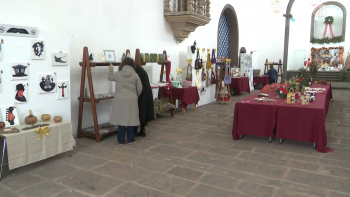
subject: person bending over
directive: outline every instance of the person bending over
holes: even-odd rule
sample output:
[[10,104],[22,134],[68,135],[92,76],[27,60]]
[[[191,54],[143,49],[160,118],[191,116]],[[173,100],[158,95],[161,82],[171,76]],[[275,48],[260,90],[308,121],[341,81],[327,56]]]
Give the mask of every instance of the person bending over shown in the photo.
[[276,83],[276,82],[278,75],[277,70],[273,68],[273,65],[268,66],[270,67],[270,70],[266,73],[265,74],[265,75],[269,75],[269,80],[270,84],[275,83]]

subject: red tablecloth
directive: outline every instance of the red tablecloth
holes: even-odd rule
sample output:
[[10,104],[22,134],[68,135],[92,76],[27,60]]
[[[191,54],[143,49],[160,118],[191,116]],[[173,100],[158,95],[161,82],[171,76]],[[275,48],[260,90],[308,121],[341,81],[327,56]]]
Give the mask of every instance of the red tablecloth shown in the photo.
[[172,84],[169,84],[169,86],[164,86],[159,88],[159,94],[158,92],[159,97],[169,97],[169,93],[170,94],[173,87]]
[[235,108],[234,114],[232,135],[234,140],[238,140],[238,135],[254,135],[264,137],[273,137],[273,133],[276,123],[275,112],[276,114],[277,104],[284,101],[284,99],[276,98],[277,94],[276,92],[270,92],[270,98],[274,98],[277,100],[274,102],[258,102],[253,100],[259,93],[253,95],[236,103]]
[[286,102],[282,102],[278,104],[276,115],[276,138],[283,138],[295,140],[305,142],[317,142],[317,151],[325,153],[333,151],[332,149],[327,148],[327,136],[325,126],[325,119],[328,112],[330,98],[331,100],[332,98],[331,86],[329,82],[327,85],[312,86],[312,87],[323,88],[327,88],[327,91],[323,93],[318,93],[316,96],[316,101],[311,102],[307,105],[303,106],[300,101],[294,104],[287,104]]
[[171,91],[172,93],[172,98],[175,99],[181,100],[181,107],[185,109],[186,109],[188,105],[192,104],[196,104],[199,102],[200,98],[198,92],[197,87],[193,86],[191,86],[187,88],[177,88],[173,87]]
[[268,76],[264,76],[260,77],[256,76],[254,77],[253,78],[253,83],[258,83],[269,84],[269,77]]
[[[295,104],[287,104],[285,99],[276,99],[276,102],[257,102],[252,100],[257,97],[256,94],[236,103],[233,121],[232,135],[234,140],[238,140],[238,135],[243,135],[243,134],[260,136],[265,137],[272,137],[274,129],[276,125],[276,138],[283,138],[306,142],[317,142],[317,150],[324,153],[333,151],[332,149],[326,148],[327,142],[327,138],[325,126],[325,119],[328,112],[330,99],[332,99],[332,95],[331,84],[329,83],[325,85],[312,86],[311,88],[327,88],[327,92],[316,94],[316,101],[304,106],[299,101]],[[270,92],[270,98],[274,98],[277,96],[275,92]]]
[[250,91],[249,78],[247,77],[243,77],[239,78],[232,78],[231,81],[230,87],[235,88],[237,89],[236,94],[240,94],[242,92],[246,92],[250,93]]

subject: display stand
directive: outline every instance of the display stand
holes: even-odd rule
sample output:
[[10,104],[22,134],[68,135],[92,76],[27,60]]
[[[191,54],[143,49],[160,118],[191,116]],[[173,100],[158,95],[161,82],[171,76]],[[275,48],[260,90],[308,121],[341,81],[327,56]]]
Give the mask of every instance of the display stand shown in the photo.
[[[109,123],[98,124],[96,108],[96,103],[98,103],[102,100],[113,99],[114,96],[97,99],[94,98],[94,93],[93,84],[92,80],[91,67],[97,67],[104,66],[108,67],[111,63],[114,66],[119,66],[122,62],[90,62],[88,48],[84,46],[83,53],[83,61],[78,64],[82,67],[81,77],[80,96],[78,99],[79,103],[78,132],[77,130],[78,138],[80,138],[83,136],[95,138],[97,142],[100,142],[101,138],[106,135],[118,131],[114,126],[109,125]],[[82,128],[83,104],[85,102],[91,103],[93,119],[94,126],[89,128],[83,129]],[[86,74],[87,74],[90,97],[88,98],[84,98],[85,80]],[[137,48],[135,58],[140,57],[140,52]],[[100,134],[99,129],[100,127],[104,127],[104,132]],[[87,132],[87,129],[89,129],[93,127],[95,132]],[[130,54],[130,50],[126,50],[126,54]]]
[[280,58],[279,63],[270,63],[270,64],[268,63],[268,59],[266,59],[265,67],[264,72],[265,70],[264,75],[267,71],[268,73],[269,67],[269,65],[273,65],[273,66],[276,65],[278,66],[278,72],[277,70],[278,75],[276,83],[277,81],[278,83],[278,77],[281,77],[281,81],[283,77],[283,73],[282,66],[283,65],[281,60]]
[[[217,62],[215,67],[216,73],[217,84],[216,85],[217,88],[216,101],[221,101],[223,105],[224,102],[231,102],[232,105],[231,95],[231,91],[230,84],[225,84],[225,86],[223,89],[222,84],[223,81],[220,76],[221,73],[218,73],[217,70],[218,65],[223,66],[225,66],[225,62]],[[225,92],[227,91],[228,93]]]

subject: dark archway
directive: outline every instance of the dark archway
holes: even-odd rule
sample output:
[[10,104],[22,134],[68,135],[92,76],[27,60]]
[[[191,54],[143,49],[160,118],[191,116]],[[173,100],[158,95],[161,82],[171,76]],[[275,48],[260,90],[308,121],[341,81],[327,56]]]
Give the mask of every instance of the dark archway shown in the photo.
[[217,46],[217,50],[219,47],[219,34],[220,20],[223,15],[225,15],[227,21],[229,32],[229,51],[228,53],[229,57],[232,61],[231,65],[234,66],[239,66],[239,30],[238,21],[236,13],[234,9],[231,5],[227,4],[223,9],[220,16],[218,24]]

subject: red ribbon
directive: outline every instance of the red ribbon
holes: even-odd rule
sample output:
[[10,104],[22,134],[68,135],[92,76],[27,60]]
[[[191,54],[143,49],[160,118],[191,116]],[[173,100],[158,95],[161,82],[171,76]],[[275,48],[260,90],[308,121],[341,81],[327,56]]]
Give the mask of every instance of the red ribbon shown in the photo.
[[332,38],[334,38],[334,34],[332,29],[332,25],[330,25],[329,24],[329,21],[327,21],[326,24],[323,36],[323,38],[327,38],[326,37],[328,26],[329,25],[330,27],[330,33]]

